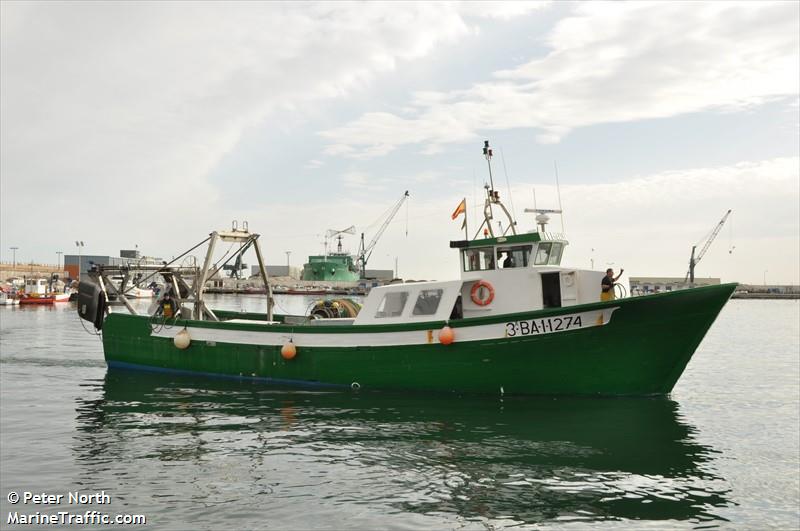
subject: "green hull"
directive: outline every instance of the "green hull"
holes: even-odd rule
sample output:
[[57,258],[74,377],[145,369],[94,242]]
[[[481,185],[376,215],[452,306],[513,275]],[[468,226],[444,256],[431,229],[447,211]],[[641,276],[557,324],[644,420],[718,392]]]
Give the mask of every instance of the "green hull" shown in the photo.
[[360,275],[351,255],[343,253],[334,253],[326,255],[309,256],[309,262],[303,265],[302,280],[313,281],[340,281],[355,282],[360,279]]
[[[451,321],[457,339],[452,345],[424,344],[377,346],[336,346],[338,338],[342,344],[375,344],[374,338],[382,334],[431,331],[434,338],[444,322],[374,326],[298,326],[179,321],[171,328],[175,333],[187,325],[194,334],[234,333],[257,338],[267,331],[291,336],[301,332],[308,337],[329,338],[331,346],[307,346],[297,340],[297,356],[289,361],[282,358],[280,345],[194,340],[186,350],[178,350],[170,337],[155,337],[152,331],[160,329],[145,316],[110,314],[103,327],[104,353],[109,366],[172,371],[318,385],[358,386],[363,389],[397,389],[451,391],[472,393],[646,395],[670,393],[702,339],[737,285],[726,284],[647,296],[504,316]],[[555,333],[466,341],[458,338],[469,336],[469,328],[614,308],[613,314],[606,324]]]

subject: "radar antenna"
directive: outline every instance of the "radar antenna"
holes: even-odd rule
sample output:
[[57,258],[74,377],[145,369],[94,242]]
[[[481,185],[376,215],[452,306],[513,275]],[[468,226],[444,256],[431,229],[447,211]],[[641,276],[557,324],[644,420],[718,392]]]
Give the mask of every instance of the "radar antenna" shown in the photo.
[[328,229],[325,236],[325,242],[326,256],[327,252],[328,240],[333,237],[336,237],[338,241],[337,248],[337,253],[342,253],[342,235],[345,234],[353,235],[356,234],[355,226],[351,226],[346,229],[340,230]]

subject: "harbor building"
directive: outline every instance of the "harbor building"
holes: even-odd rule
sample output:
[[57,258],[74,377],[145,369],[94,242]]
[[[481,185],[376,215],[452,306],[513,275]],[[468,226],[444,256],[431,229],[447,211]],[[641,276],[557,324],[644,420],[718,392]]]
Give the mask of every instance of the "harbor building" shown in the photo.
[[[265,265],[267,273],[270,278],[279,277],[285,277],[297,280],[301,279],[301,272],[300,268],[294,266],[280,265]],[[259,268],[256,264],[251,267],[251,277],[256,277],[260,276]]]
[[367,269],[365,273],[366,280],[370,280],[389,281],[395,278],[395,271],[390,269],[391,270],[379,269]]
[[137,265],[160,265],[164,263],[161,258],[142,256],[139,250],[120,250],[120,256],[94,255],[76,255],[68,254],[64,255],[64,269],[69,279],[83,280],[87,278],[86,272],[94,265],[113,266],[122,266],[127,265],[133,267]]

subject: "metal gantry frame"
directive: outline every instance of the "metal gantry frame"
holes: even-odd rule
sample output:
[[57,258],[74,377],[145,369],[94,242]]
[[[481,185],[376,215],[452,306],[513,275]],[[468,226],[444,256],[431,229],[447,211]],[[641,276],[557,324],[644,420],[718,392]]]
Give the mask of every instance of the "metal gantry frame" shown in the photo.
[[[157,274],[161,275],[167,285],[171,287],[181,312],[181,317],[187,319],[219,321],[219,319],[205,303],[205,283],[221,270],[225,264],[213,264],[214,252],[219,242],[227,242],[239,244],[239,248],[228,260],[252,246],[255,251],[260,273],[267,295],[267,320],[273,321],[274,299],[261,249],[258,240],[261,235],[249,232],[246,221],[241,230],[235,221],[231,229],[226,231],[213,231],[208,238],[169,263],[162,266],[155,265],[125,266],[98,266],[96,270],[90,271],[89,275],[98,283],[108,302],[111,295],[116,295],[118,303],[109,302],[109,306],[123,304],[130,313],[139,315],[125,295],[132,270],[153,271],[145,280],[151,278]],[[208,241],[205,258],[202,267],[175,267],[170,265]],[[111,276],[121,276],[122,280],[118,286],[113,282]],[[185,302],[190,304],[190,311],[184,306]],[[191,283],[187,281],[191,277]]]

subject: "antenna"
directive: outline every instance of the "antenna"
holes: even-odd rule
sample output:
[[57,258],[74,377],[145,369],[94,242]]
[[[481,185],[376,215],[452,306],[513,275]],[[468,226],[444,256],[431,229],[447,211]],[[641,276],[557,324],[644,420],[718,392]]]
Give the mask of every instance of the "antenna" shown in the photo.
[[338,238],[337,252],[342,254],[342,234],[348,234],[352,235],[356,234],[355,226],[351,226],[346,229],[340,230],[328,229],[325,235],[325,247],[326,249],[325,254],[327,259],[327,253],[328,239],[334,237]]
[[504,157],[504,153],[502,148],[500,149],[501,155],[501,160],[506,178],[509,200],[513,217],[516,224],[516,217],[511,190],[508,174]]
[[514,219],[500,199],[500,193],[494,188],[493,177],[491,170],[491,159],[493,153],[488,140],[484,141],[483,153],[487,161],[489,170],[490,184],[485,184],[484,187],[486,195],[483,212],[484,218],[473,239],[476,239],[481,234],[481,230],[485,228],[484,233],[484,237],[495,237],[494,230],[492,224],[494,217],[493,207],[499,208],[508,220],[507,226],[504,230],[500,224],[500,235],[505,236],[509,231],[512,235],[516,235],[516,223]]
[[563,210],[560,193],[559,177],[557,163],[554,159],[555,176],[556,180],[557,192],[559,207],[559,211],[561,214],[560,219],[561,217],[561,229],[563,235],[565,233],[563,219]]

